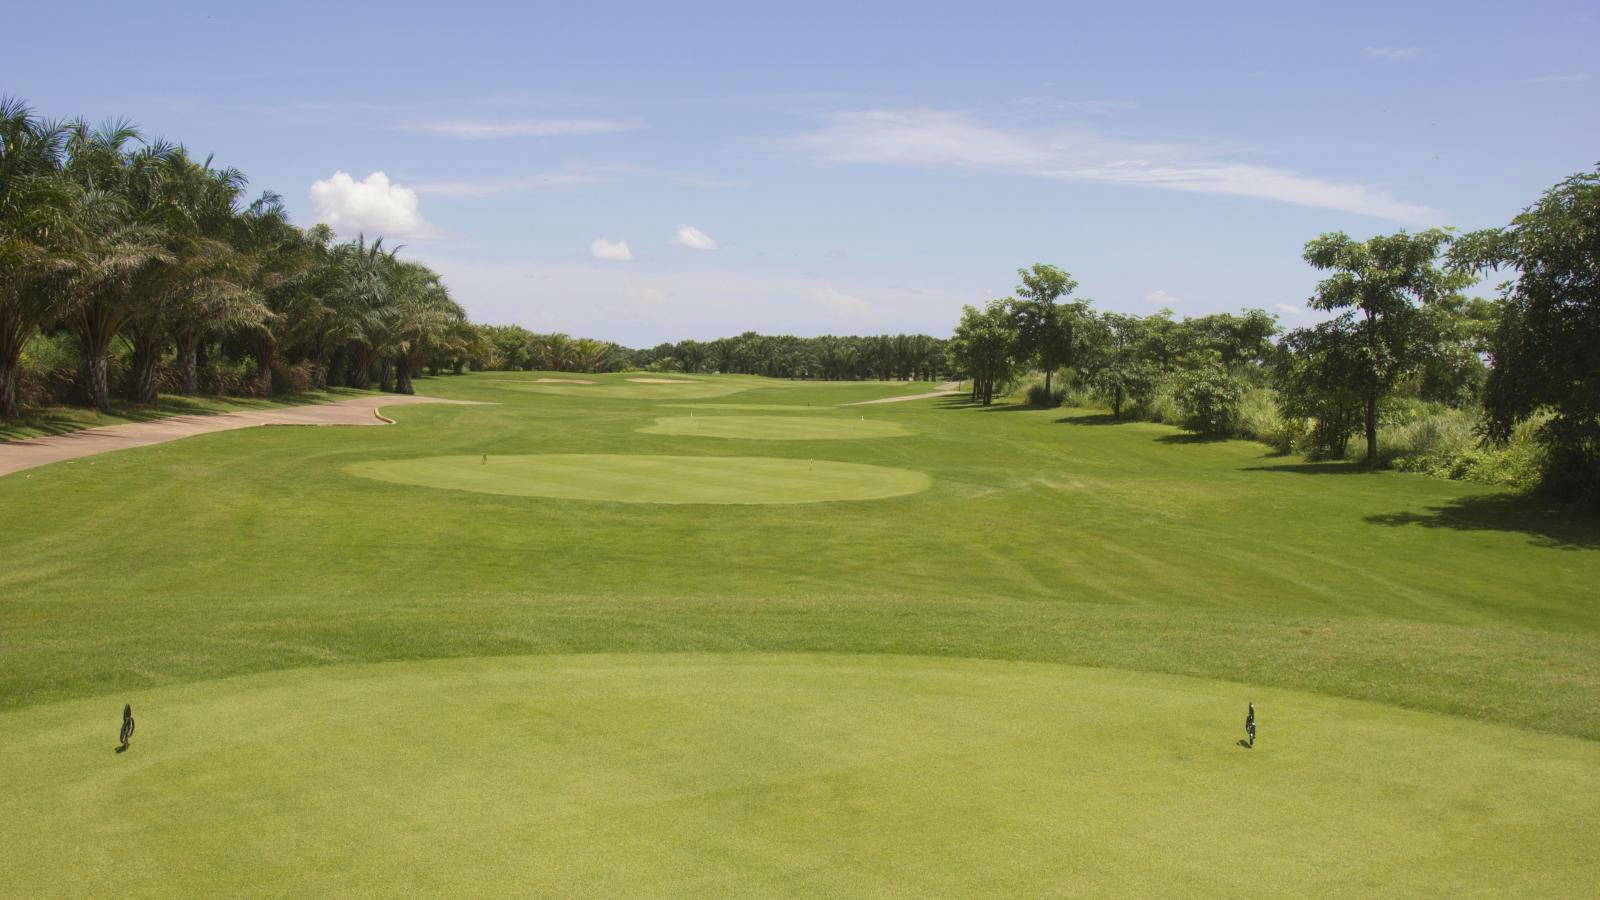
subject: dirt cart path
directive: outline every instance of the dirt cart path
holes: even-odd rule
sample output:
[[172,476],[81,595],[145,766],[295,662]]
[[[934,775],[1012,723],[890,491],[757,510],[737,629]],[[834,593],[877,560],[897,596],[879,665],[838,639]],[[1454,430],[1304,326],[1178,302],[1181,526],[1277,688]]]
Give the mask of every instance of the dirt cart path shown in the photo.
[[375,394],[348,398],[333,403],[225,413],[214,415],[181,415],[150,421],[97,427],[71,433],[0,443],[0,476],[56,462],[102,453],[165,442],[202,434],[265,425],[350,425],[361,426],[393,424],[378,413],[380,407],[429,403],[471,403],[411,395]]

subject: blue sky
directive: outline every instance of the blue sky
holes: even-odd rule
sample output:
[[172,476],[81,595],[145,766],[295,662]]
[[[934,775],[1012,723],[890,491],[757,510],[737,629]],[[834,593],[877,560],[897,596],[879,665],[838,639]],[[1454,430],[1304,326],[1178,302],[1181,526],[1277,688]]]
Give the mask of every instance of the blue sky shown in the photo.
[[804,334],[895,331],[947,334],[962,304],[1010,293],[1016,268],[1043,260],[1070,270],[1098,307],[1142,313],[1168,306],[1182,316],[1260,306],[1297,325],[1317,276],[1298,259],[1302,243],[1324,230],[1363,236],[1439,223],[1468,228],[1502,224],[1550,184],[1600,161],[1600,8],[1593,3],[1230,4],[1221,12],[1191,4],[759,4],[264,4],[254,8],[69,2],[10,9],[0,88],[53,116],[123,117],[250,174],[253,189],[281,192],[300,224],[327,219],[344,234],[383,234],[438,270],[475,319],[612,339],[635,346],[755,330]]

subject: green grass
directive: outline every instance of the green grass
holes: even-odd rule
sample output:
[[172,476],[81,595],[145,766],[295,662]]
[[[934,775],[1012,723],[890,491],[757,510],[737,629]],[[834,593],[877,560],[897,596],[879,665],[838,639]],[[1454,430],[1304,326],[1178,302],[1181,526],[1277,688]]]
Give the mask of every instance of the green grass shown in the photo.
[[269,398],[219,398],[161,395],[156,405],[150,406],[117,402],[108,414],[89,407],[63,406],[27,410],[21,419],[0,419],[0,441],[12,441],[69,433],[95,427],[147,421],[178,415],[211,415],[229,412],[321,403],[366,392],[350,389],[334,388],[329,390]]
[[426,457],[351,464],[346,471],[358,476],[409,485],[517,496],[634,503],[699,504],[799,503],[875,499],[926,490],[931,482],[927,475],[907,470],[840,462],[785,459],[603,454],[557,454],[514,456],[475,456]]
[[772,441],[813,440],[847,440],[905,436],[911,433],[900,422],[860,418],[718,415],[714,416],[680,416],[656,418],[655,424],[639,429],[640,433],[703,437]]
[[0,743],[13,786],[0,796],[0,821],[15,823],[5,892],[23,895],[444,894],[540,895],[1033,896],[1058,893],[1346,895],[1569,895],[1593,877],[1600,812],[1600,744],[1290,692],[1255,690],[1261,737],[1254,751],[1240,748],[1241,691],[1233,684],[1046,665],[876,656],[642,655],[439,661],[308,670],[155,689],[131,697],[140,725],[128,754],[111,753],[119,706],[81,700],[8,715]]
[[[474,879],[554,893],[1214,893],[1247,876],[1271,893],[1566,893],[1592,870],[1600,720],[1600,522],[1567,509],[1477,485],[1273,456],[1254,442],[1196,440],[1168,426],[1116,422],[1090,411],[971,407],[958,397],[869,407],[868,418],[909,432],[891,440],[765,440],[645,433],[670,403],[718,398],[741,419],[812,406],[801,421],[859,425],[863,411],[833,404],[928,390],[927,384],[825,385],[698,375],[694,385],[534,385],[531,373],[421,379],[418,392],[495,405],[390,407],[397,428],[253,428],[57,464],[1,479],[0,555],[0,757],[25,789],[0,810],[0,846],[26,839],[27,887],[50,865],[49,892],[99,892],[110,859],[156,873],[185,853],[206,863],[132,890],[213,893],[231,876],[244,892],[337,892],[339,876],[386,888],[389,877]],[[512,488],[550,480],[541,458],[583,456],[561,483],[637,493],[603,458],[698,460],[655,480],[684,497],[723,489],[747,465],[880,467],[926,477],[927,489],[872,501],[720,505],[569,499],[399,484],[351,474],[408,470],[463,486],[482,475],[482,456],[521,467]],[[1249,752],[1231,745],[1248,698],[1262,705],[1264,746]],[[133,752],[109,752],[122,702],[144,710]]]

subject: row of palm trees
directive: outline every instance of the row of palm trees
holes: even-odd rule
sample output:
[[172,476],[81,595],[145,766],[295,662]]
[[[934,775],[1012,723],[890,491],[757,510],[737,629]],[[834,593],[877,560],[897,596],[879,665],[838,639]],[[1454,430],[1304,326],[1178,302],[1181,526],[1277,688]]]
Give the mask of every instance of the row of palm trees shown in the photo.
[[83,361],[78,381],[83,401],[105,410],[113,400],[108,364],[118,339],[128,347],[127,400],[154,404],[163,368],[180,393],[199,392],[198,358],[211,346],[255,361],[249,392],[267,394],[288,368],[306,373],[312,387],[344,384],[366,388],[377,379],[384,388],[410,394],[412,377],[440,357],[465,358],[475,333],[435,272],[374,240],[339,241],[325,225],[302,229],[290,224],[280,196],[269,192],[247,202],[243,173],[193,158],[183,146],[145,138],[126,121],[92,127],[83,121],[47,122],[20,100],[0,97],[0,416],[18,416],[18,374],[23,348],[44,329],[67,329],[76,337]]

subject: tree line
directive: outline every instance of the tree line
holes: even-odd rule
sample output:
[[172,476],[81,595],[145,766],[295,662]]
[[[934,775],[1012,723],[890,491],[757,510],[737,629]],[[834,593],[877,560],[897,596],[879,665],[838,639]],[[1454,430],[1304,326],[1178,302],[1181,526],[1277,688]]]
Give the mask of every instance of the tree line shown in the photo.
[[135,403],[155,403],[159,392],[256,394],[344,385],[412,393],[411,381],[426,363],[463,358],[474,331],[436,273],[376,241],[339,241],[325,225],[302,229],[290,223],[280,196],[267,192],[247,201],[243,173],[194,158],[184,146],[143,136],[129,122],[46,121],[20,100],[0,97],[0,416],[20,415],[19,387],[49,394],[48,386],[18,384],[23,351],[36,339],[66,336],[76,357],[69,398],[45,396],[45,402],[73,399],[107,410],[116,390]]
[[[972,379],[972,401],[987,404],[1030,371],[1044,376],[1028,393],[1029,403],[1057,406],[1068,399],[1107,406],[1115,418],[1129,414],[1174,422],[1206,435],[1254,437],[1322,458],[1344,458],[1357,439],[1364,464],[1375,468],[1383,461],[1385,433],[1442,474],[1493,470],[1510,447],[1547,489],[1600,507],[1600,173],[1577,173],[1551,188],[1507,226],[1460,234],[1449,228],[1354,239],[1343,233],[1326,233],[1305,244],[1304,261],[1324,274],[1307,305],[1332,316],[1314,325],[1282,331],[1273,315],[1257,310],[1177,320],[1168,312],[1139,316],[1093,310],[1091,300],[1072,298],[1077,284],[1066,271],[1042,263],[1023,270],[1014,296],[964,308],[948,349],[956,370]],[[1487,272],[1509,273],[1494,299],[1467,297],[1463,292]]]

